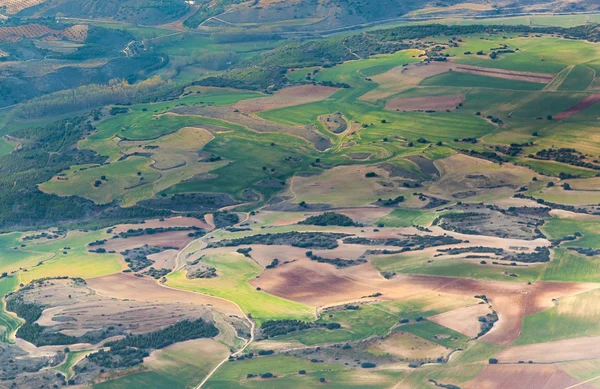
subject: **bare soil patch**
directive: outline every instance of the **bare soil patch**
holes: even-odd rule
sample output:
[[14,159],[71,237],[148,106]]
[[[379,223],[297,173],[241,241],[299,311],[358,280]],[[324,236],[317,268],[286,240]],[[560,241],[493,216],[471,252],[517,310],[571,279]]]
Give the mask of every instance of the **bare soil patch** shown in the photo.
[[504,79],[524,81],[546,84],[554,80],[555,74],[531,72],[527,72],[507,70],[500,69],[466,65],[457,65],[453,67],[454,71],[478,75]]
[[457,108],[457,106],[465,100],[465,94],[452,94],[454,95],[433,96],[429,96],[406,98],[397,98],[388,100],[384,109],[395,111],[438,111],[453,110]]
[[486,341],[502,345],[510,345],[519,335],[523,316],[553,307],[552,299],[583,292],[598,287],[593,284],[559,283],[548,283],[538,282],[531,284],[445,277],[414,275],[399,275],[389,280],[382,277],[370,263],[343,269],[336,269],[332,266],[302,259],[266,272],[250,283],[259,286],[267,292],[312,306],[330,305],[359,300],[374,293],[383,294],[377,299],[394,300],[423,295],[457,296],[471,298],[476,295],[486,295],[491,304],[498,314],[499,320],[491,331],[481,338]]
[[340,134],[344,132],[348,127],[348,122],[341,113],[337,112],[338,113],[324,115],[319,117],[319,120],[327,130],[336,134]]
[[194,304],[210,306],[226,314],[232,315],[241,316],[242,314],[238,307],[231,302],[202,294],[185,291],[162,286],[155,281],[147,277],[142,278],[123,273],[95,278],[86,280],[89,287],[101,295],[130,300],[144,302],[187,304]]
[[81,283],[77,283],[71,280],[51,280],[42,284],[34,284],[34,287],[23,292],[23,297],[25,301],[41,304],[47,307],[43,312],[37,323],[46,327],[45,331],[58,332],[74,336],[81,336],[90,331],[102,331],[111,326],[119,332],[130,333],[142,333],[156,331],[186,319],[193,320],[202,317],[211,321],[211,315],[206,306],[191,303],[181,304],[174,302],[152,303],[154,302],[116,300],[112,298],[95,294],[93,290]]
[[593,359],[600,358],[600,337],[585,337],[549,342],[512,347],[501,352],[498,356],[499,362],[505,362],[532,361],[540,363],[562,362],[569,361]]
[[371,344],[368,349],[380,353],[385,353],[403,359],[421,359],[425,358],[432,359],[445,356],[450,350],[447,348],[419,337],[410,333],[396,332],[382,340]]
[[372,80],[380,85],[378,88],[363,95],[360,99],[371,101],[387,98],[402,91],[413,87],[419,84],[424,79],[442,73],[446,72],[451,69],[455,65],[449,62],[432,62],[428,64],[423,62],[416,64],[412,64],[405,67],[401,66],[392,69],[387,72],[373,76]]
[[254,99],[243,100],[233,105],[233,108],[247,113],[251,113],[305,104],[326,99],[338,90],[338,88],[316,85],[301,85],[278,90],[273,95]]
[[554,116],[554,120],[563,120],[568,118],[589,107],[600,101],[600,93],[596,93],[585,98],[578,103]]
[[472,338],[477,336],[481,329],[481,325],[477,317],[484,316],[492,311],[487,304],[478,304],[472,306],[461,308],[430,317],[428,320],[449,328],[468,336]]
[[[563,389],[581,383],[578,380],[568,375],[553,365],[503,365],[487,365],[481,373],[471,382],[465,387],[468,389],[503,389],[507,388],[516,389]],[[585,389],[592,389],[594,386],[583,384],[576,388]]]
[[178,250],[166,250],[159,253],[150,255],[147,257],[154,262],[153,267],[156,269],[166,269],[173,270],[176,266],[176,258],[178,254]]

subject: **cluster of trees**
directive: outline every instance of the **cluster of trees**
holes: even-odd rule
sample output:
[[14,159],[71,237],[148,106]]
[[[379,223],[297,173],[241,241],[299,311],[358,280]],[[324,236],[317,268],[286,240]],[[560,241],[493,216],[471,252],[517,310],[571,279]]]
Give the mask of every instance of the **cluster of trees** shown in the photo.
[[327,226],[333,225],[334,226],[342,226],[346,227],[353,226],[360,226],[360,224],[356,223],[349,217],[345,215],[334,212],[326,212],[319,215],[313,215],[302,221],[298,222],[298,224],[308,225]]
[[142,363],[144,358],[148,356],[151,349],[161,349],[174,343],[201,338],[211,338],[219,335],[219,330],[212,324],[200,319],[193,321],[185,320],[158,331],[145,334],[133,335],[129,334],[125,338],[104,344],[110,349],[106,351],[102,350],[97,353],[91,354],[87,357],[90,361],[102,367],[109,368],[126,368]]
[[530,157],[543,160],[552,160],[558,162],[580,167],[583,167],[596,170],[600,170],[600,165],[588,162],[585,161],[585,155],[572,148],[561,148],[555,149],[549,148],[551,149],[544,149],[536,152],[535,156],[531,155]]
[[16,109],[16,116],[23,118],[34,118],[54,115],[61,113],[95,108],[110,104],[126,104],[157,101],[172,96],[178,96],[183,91],[178,87],[174,86],[171,82],[165,81],[160,76],[156,76],[131,85],[127,80],[113,79],[106,84],[90,84],[77,87],[73,89],[65,90],[38,97],[24,103]]

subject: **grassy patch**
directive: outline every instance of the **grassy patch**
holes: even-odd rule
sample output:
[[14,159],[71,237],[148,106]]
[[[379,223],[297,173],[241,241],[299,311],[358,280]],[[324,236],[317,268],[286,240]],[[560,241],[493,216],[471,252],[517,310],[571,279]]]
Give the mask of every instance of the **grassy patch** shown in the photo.
[[427,320],[423,320],[423,321],[413,324],[404,325],[399,328],[403,331],[408,332],[428,340],[446,347],[455,349],[463,346],[468,339],[468,337],[448,328]]
[[235,302],[246,312],[250,314],[257,323],[274,319],[287,319],[310,320],[313,316],[311,308],[305,305],[277,297],[255,289],[247,282],[262,273],[262,268],[254,262],[237,253],[217,254],[204,257],[202,261],[217,269],[218,277],[210,279],[187,279],[184,271],[179,271],[168,276],[168,285],[176,288],[199,292],[219,297]]
[[514,344],[517,345],[547,342],[577,337],[590,336],[596,336],[600,335],[600,327],[597,325],[600,320],[600,307],[597,302],[600,297],[600,289],[560,299],[558,305],[548,310],[537,313],[524,317],[521,334]]

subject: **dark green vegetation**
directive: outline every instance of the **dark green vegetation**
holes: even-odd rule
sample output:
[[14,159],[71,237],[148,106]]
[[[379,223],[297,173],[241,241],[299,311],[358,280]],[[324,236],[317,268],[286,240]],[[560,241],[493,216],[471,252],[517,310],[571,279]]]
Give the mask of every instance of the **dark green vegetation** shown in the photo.
[[324,226],[330,225],[335,226],[359,226],[351,218],[345,215],[340,214],[333,212],[325,212],[325,213],[318,215],[311,216],[304,220],[299,222],[299,224],[311,225]]
[[101,350],[87,357],[90,361],[104,368],[125,368],[134,366],[143,362],[143,358],[147,357],[152,349],[161,349],[174,343],[194,339],[216,337],[219,333],[218,329],[213,325],[205,322],[201,319],[193,321],[185,320],[161,330],[147,334],[135,335],[128,335],[124,338],[120,340],[106,343],[108,351]]

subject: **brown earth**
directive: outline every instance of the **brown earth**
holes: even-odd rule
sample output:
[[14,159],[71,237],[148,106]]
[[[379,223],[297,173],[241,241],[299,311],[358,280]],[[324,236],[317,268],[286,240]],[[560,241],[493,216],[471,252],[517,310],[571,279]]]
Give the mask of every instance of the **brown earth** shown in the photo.
[[36,283],[29,289],[22,291],[24,301],[37,303],[47,307],[37,321],[40,326],[50,327],[52,331],[57,331],[67,335],[81,336],[90,331],[101,331],[109,326],[118,326],[128,333],[142,333],[156,331],[186,319],[194,320],[203,316],[210,321],[211,315],[206,306],[191,303],[179,304],[175,301],[159,303],[125,300],[117,300],[111,297],[96,295],[94,291],[81,283],[77,283],[71,280],[53,280],[42,283]]
[[356,300],[375,293],[382,293],[380,299],[393,300],[428,294],[452,295],[471,298],[476,295],[486,295],[494,309],[499,314],[499,320],[491,331],[481,338],[487,341],[502,345],[509,345],[519,336],[523,316],[553,307],[553,299],[590,290],[599,287],[595,284],[549,283],[537,282],[530,285],[519,283],[418,275],[400,275],[388,280],[382,277],[370,263],[337,270],[330,265],[313,262],[304,258],[297,261],[267,271],[250,283],[278,296],[313,306],[331,305]]
[[600,358],[600,337],[585,337],[568,339],[557,341],[511,347],[501,352],[497,357],[500,362],[504,362],[533,361],[537,363],[542,363],[561,362],[593,359]]
[[563,120],[568,118],[589,107],[600,101],[600,93],[596,93],[585,98],[578,103],[554,116],[554,120]]
[[143,302],[186,304],[196,304],[210,306],[226,314],[239,316],[243,315],[236,305],[228,301],[202,294],[185,291],[162,286],[155,281],[147,277],[142,278],[124,273],[120,273],[112,275],[105,276],[86,280],[89,287],[94,290],[100,295]]
[[466,65],[457,65],[453,67],[454,71],[490,77],[539,83],[547,84],[553,80],[555,76],[554,74],[530,72],[513,71],[500,69]]
[[[568,375],[553,365],[487,365],[481,373],[465,387],[468,389],[564,389],[573,385],[577,385],[581,382]],[[576,387],[582,389],[592,389],[594,386],[582,384]]]
[[395,111],[438,111],[453,110],[457,108],[457,106],[465,100],[465,94],[452,94],[454,95],[429,96],[406,98],[397,98],[388,100],[386,103],[385,109]]
[[317,85],[302,85],[300,86],[295,86],[278,90],[274,94],[270,96],[240,101],[231,107],[247,113],[251,113],[305,104],[326,99],[338,90],[337,88]]

